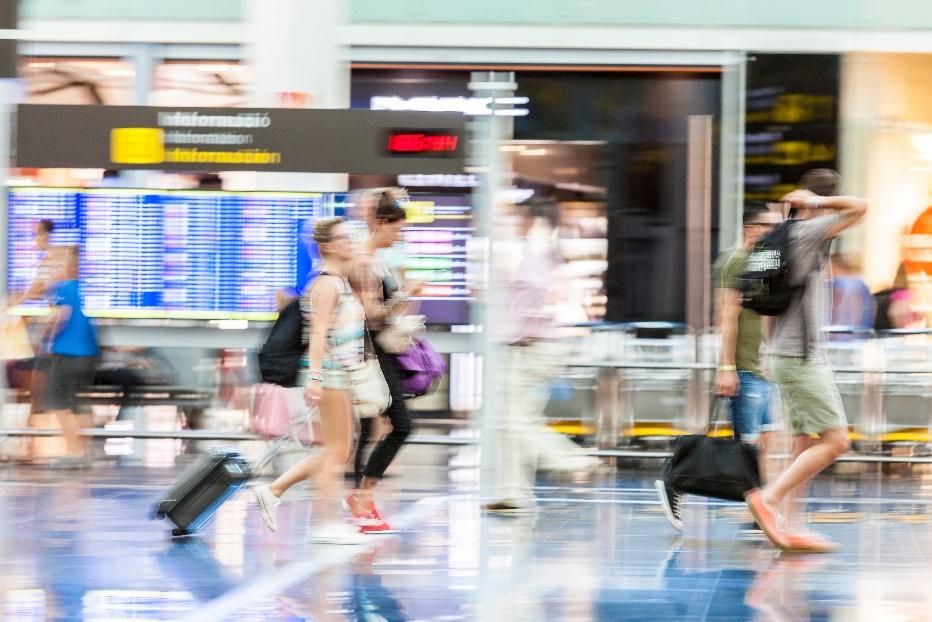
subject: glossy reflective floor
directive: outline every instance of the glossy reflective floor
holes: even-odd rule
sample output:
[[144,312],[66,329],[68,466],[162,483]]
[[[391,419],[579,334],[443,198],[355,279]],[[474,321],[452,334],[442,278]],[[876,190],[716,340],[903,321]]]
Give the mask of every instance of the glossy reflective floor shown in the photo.
[[623,470],[583,485],[540,480],[541,510],[536,516],[516,519],[481,515],[475,467],[436,467],[447,451],[435,451],[434,464],[412,464],[384,483],[384,511],[406,531],[393,536],[376,536],[362,547],[321,546],[304,543],[315,510],[311,490],[295,490],[282,506],[277,534],[265,530],[248,494],[240,494],[225,505],[202,536],[172,543],[165,524],[147,519],[148,507],[177,470],[100,464],[84,472],[57,472],[31,467],[3,466],[0,484],[3,528],[0,534],[0,609],[3,620],[345,620],[362,621],[441,620],[932,620],[932,527],[929,522],[932,478],[904,470],[881,476],[879,466],[819,480],[811,492],[809,508],[815,528],[844,544],[839,554],[781,558],[762,540],[745,537],[747,515],[740,505],[692,498],[686,510],[687,532],[680,537],[669,528],[656,502],[649,474]]

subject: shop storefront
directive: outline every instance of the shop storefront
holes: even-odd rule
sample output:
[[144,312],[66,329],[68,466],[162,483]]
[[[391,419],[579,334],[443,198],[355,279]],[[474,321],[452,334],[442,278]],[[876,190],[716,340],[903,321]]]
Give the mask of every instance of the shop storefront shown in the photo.
[[[555,67],[523,66],[499,68],[514,72],[516,83],[512,140],[502,147],[510,155],[514,199],[536,196],[556,199],[561,209],[561,249],[572,284],[565,307],[568,318],[620,321],[657,320],[686,321],[687,128],[690,115],[710,115],[718,122],[721,106],[721,69],[714,67]],[[457,110],[469,114],[489,114],[487,103],[472,97],[468,87],[470,72],[480,67],[375,66],[362,64],[353,67],[351,99],[354,108],[440,110]],[[437,180],[453,193],[462,180]],[[711,235],[716,249],[717,218],[713,217]],[[717,158],[711,178],[717,179]]]
[[870,200],[871,205],[861,231],[847,246],[848,252],[855,258],[870,289],[876,291],[895,286],[912,289],[912,309],[919,321],[932,319],[932,229],[929,216],[932,205],[932,107],[932,55],[904,54],[851,54],[844,58],[842,110],[845,141],[842,165],[850,180],[849,191],[861,193]]

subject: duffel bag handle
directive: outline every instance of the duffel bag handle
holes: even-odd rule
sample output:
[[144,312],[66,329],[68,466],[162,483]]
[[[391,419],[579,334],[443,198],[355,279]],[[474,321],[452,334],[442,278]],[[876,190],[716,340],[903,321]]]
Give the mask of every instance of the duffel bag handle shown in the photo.
[[724,411],[731,411],[731,403],[729,398],[718,396],[715,400],[706,430],[706,435],[710,435],[719,418]]

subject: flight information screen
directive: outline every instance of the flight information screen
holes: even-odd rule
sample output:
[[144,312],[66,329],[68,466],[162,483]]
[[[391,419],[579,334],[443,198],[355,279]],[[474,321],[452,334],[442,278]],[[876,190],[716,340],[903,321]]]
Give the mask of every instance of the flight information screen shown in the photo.
[[[315,273],[319,255],[311,237],[314,222],[322,216],[346,213],[351,194],[201,191],[164,191],[129,189],[81,189],[24,187],[9,190],[7,291],[25,291],[35,277],[42,253],[35,245],[34,226],[40,218],[55,222],[52,245],[80,245],[80,278],[86,312],[91,316],[114,318],[222,319],[274,320],[276,293],[281,290],[301,292]],[[386,252],[385,260],[404,272],[407,278],[424,282],[419,310],[431,324],[464,324],[469,322],[469,293],[466,282],[467,243],[473,231],[472,210],[468,194],[448,196],[414,196],[406,206],[409,218],[404,243]],[[46,303],[32,300],[17,309],[22,313],[40,313]]]
[[469,324],[469,307],[470,293],[467,281],[467,245],[474,231],[473,212],[469,195],[439,195],[435,196],[413,195],[406,205],[408,224],[404,236],[404,264],[406,279],[424,282],[420,298],[420,313],[426,316],[431,323],[444,324]]
[[[325,214],[324,195],[308,193],[157,191],[114,189],[75,190],[39,188],[12,188],[9,197],[8,291],[26,290],[34,277],[41,254],[34,244],[34,224],[45,217],[54,221],[53,245],[80,244],[80,273],[85,306],[91,316],[121,318],[236,319],[275,319],[275,292],[298,287],[298,264],[307,261],[298,255],[308,249],[301,236],[311,222]],[[42,307],[41,301],[25,305]]]

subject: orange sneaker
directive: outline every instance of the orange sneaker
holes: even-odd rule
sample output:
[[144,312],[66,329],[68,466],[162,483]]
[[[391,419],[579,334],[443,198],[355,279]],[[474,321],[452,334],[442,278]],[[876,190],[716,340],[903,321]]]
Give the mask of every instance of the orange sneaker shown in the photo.
[[838,549],[838,544],[818,534],[810,533],[805,534],[785,534],[786,541],[789,546],[788,552],[809,553],[831,553]]
[[778,527],[776,515],[771,509],[767,507],[762,498],[762,491],[759,489],[754,489],[745,495],[745,499],[749,510],[755,519],[758,525],[772,543],[777,547],[785,551],[792,549],[788,541],[785,533]]

